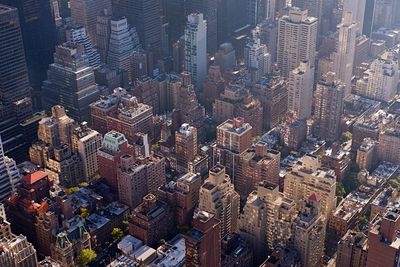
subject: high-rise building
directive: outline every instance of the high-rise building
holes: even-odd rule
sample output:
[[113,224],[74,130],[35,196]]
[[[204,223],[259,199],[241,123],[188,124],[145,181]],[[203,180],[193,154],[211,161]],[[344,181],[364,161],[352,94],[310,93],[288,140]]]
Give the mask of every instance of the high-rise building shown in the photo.
[[195,90],[195,86],[192,82],[190,72],[182,72],[181,75],[181,80],[179,84],[178,82],[179,87],[173,89],[179,89],[175,92],[171,92],[175,95],[171,97],[176,99],[176,107],[182,123],[187,123],[197,129],[197,134],[199,142],[205,140],[205,122],[204,124],[205,116],[205,110],[203,106],[199,104]]
[[[27,69],[30,84],[33,88],[33,104],[38,110],[42,107],[40,102],[42,82],[46,79],[46,74],[48,67],[53,61],[53,54],[56,43],[57,34],[55,21],[56,11],[52,7],[51,1],[45,0],[1,0],[0,4],[12,6],[18,9],[19,17],[19,24],[15,19],[12,14],[7,21],[13,24],[3,25],[2,29],[9,27],[10,32],[2,36],[3,39],[16,33],[11,30],[21,27],[26,59]],[[25,75],[26,69],[22,71],[21,66],[26,63],[21,62],[21,52],[20,48],[22,44],[18,44],[20,37],[16,37],[12,42],[8,42],[9,47],[19,48],[13,51],[15,53],[12,59],[7,58],[7,66],[5,61],[0,63],[5,69],[9,66],[13,66],[14,79],[20,79],[20,83],[13,83],[9,77],[4,80],[15,86],[25,86],[21,81],[25,79]],[[14,91],[13,87],[8,86],[10,90]],[[3,48],[4,53],[7,53],[7,49]]]
[[308,16],[307,10],[301,10],[297,8],[293,8],[289,10],[289,15],[286,15],[279,19],[278,32],[278,40],[277,63],[280,70],[283,76],[288,77],[291,71],[299,66],[300,62],[308,61],[312,67],[315,65],[315,60],[317,36],[318,21],[317,18]]
[[315,106],[314,117],[314,133],[318,138],[334,141],[339,138],[342,112],[343,112],[343,108],[345,85],[339,80],[337,80],[334,73],[330,72],[329,71],[317,85],[314,97]]
[[395,8],[395,4],[396,0],[375,0],[373,10],[373,14],[372,31],[374,31],[380,28],[388,28],[388,29],[392,28],[394,20],[393,15]]
[[286,175],[284,183],[284,194],[289,198],[294,200],[299,211],[309,196],[314,193],[321,198],[321,212],[327,219],[331,212],[336,206],[336,178],[333,170],[321,167],[321,164],[318,158],[310,155],[304,155],[301,160],[301,165],[298,165]]
[[364,19],[366,7],[366,0],[344,0],[343,3],[343,19],[349,13],[351,13],[351,21],[357,23],[357,34],[361,34],[363,31]]
[[199,200],[199,192],[202,182],[201,176],[190,172],[189,172],[179,177],[177,181],[172,181],[167,184],[163,185],[159,187],[156,194],[158,199],[165,202],[174,209],[175,213],[176,223],[181,226],[186,225],[190,225],[193,218],[194,211],[198,204]]
[[318,19],[318,23],[320,26],[323,20],[323,0],[292,0],[292,5],[293,7],[297,7],[303,10],[308,10],[308,15]]
[[221,124],[217,128],[217,139],[216,143],[213,147],[213,165],[220,163],[225,167],[227,173],[231,178],[235,183],[236,175],[236,166],[238,165],[239,159],[240,154],[244,152],[247,149],[251,147],[252,133],[252,128],[250,124],[243,122],[243,119],[237,118],[232,120],[228,120]]
[[253,248],[256,263],[262,261],[265,257],[266,251],[273,251],[278,245],[285,246],[287,242],[292,236],[291,226],[296,216],[296,209],[294,201],[284,196],[279,190],[278,186],[264,181],[258,184],[256,190],[251,193],[248,197],[239,221],[239,228],[240,234],[249,244]]
[[360,168],[360,169],[364,169],[368,171],[372,171],[376,166],[378,159],[377,150],[378,146],[376,141],[370,138],[364,138],[362,142],[360,147],[358,148],[356,158],[356,162]]
[[346,234],[346,235],[342,237],[338,243],[337,251],[337,255],[336,262],[337,266],[350,267],[359,267],[366,266],[367,255],[368,251],[368,241],[367,237],[364,233],[360,232],[356,232],[350,229]]
[[4,155],[4,152],[1,137],[0,135],[0,201],[4,201],[7,197],[8,198],[11,193],[15,193],[16,191],[16,186],[19,182],[21,178],[20,172],[19,171],[14,160]]
[[246,25],[247,23],[247,17],[244,13],[247,9],[247,1],[227,0],[221,0],[217,11],[218,21],[218,41],[220,44],[225,42],[230,41],[233,32],[238,29]]
[[398,165],[400,164],[400,122],[398,122],[398,124],[397,128],[395,127],[391,127],[380,132],[379,136],[378,153],[378,157],[380,161],[387,161],[395,164]]
[[92,128],[100,133],[104,134],[109,131],[117,129],[120,133],[124,134],[130,144],[134,144],[138,138],[137,133],[142,133],[147,134],[152,138],[153,134],[152,121],[153,116],[152,107],[139,102],[137,98],[127,93],[125,89],[121,88],[116,88],[113,94],[93,103],[90,105],[92,122]]
[[185,172],[189,171],[189,163],[194,161],[194,160],[197,155],[197,148],[198,144],[197,139],[197,129],[189,124],[182,124],[178,131],[176,131],[175,136],[175,148],[177,167],[178,171]]
[[[166,16],[169,26],[168,33],[171,43],[173,43],[177,41],[184,33],[185,21],[185,9],[186,7],[184,3],[180,0],[167,0],[165,4],[165,10]],[[175,72],[180,73],[182,70],[178,71]]]
[[344,96],[347,97],[351,94],[352,84],[353,70],[355,51],[356,40],[356,36],[358,24],[352,20],[352,13],[347,13],[343,15],[342,23],[338,25],[338,39],[337,46],[334,58],[334,69],[333,71],[337,74],[336,78],[344,83],[345,87],[345,91]]
[[84,51],[84,46],[71,43],[65,43],[57,47],[54,56],[54,63],[49,66],[48,75],[48,79],[44,81],[42,89],[44,94],[43,101],[44,106],[47,110],[56,105],[62,105],[68,112],[69,116],[80,122],[89,120],[89,105],[98,99],[99,95],[99,90],[98,86],[95,82],[93,69],[90,65],[88,56]]
[[129,77],[131,72],[131,55],[134,50],[140,47],[139,43],[139,39],[136,32],[135,28],[130,29],[127,18],[123,18],[117,19],[112,19],[110,23],[111,28],[110,33],[107,56],[107,62],[112,68],[122,70],[128,73]]
[[95,68],[99,67],[100,63],[100,56],[96,49],[93,46],[91,41],[89,37],[86,33],[86,29],[83,26],[73,25],[69,27],[68,27],[66,31],[66,38],[67,42],[71,42],[76,44],[83,45],[85,53],[88,57],[89,61],[89,65],[94,68]]
[[369,51],[370,39],[365,36],[366,35],[360,35],[362,36],[357,37],[356,42],[354,55],[353,72],[354,74],[358,67],[360,67],[362,63],[368,62],[369,58]]
[[265,181],[278,186],[278,188],[283,188],[283,179],[282,182],[279,175],[280,169],[280,152],[268,148],[262,144],[257,144],[254,148],[250,148],[241,154],[237,168],[237,176],[235,180],[235,189],[240,195],[243,200],[253,191],[260,182]]
[[294,223],[293,229],[294,233],[294,246],[300,255],[302,266],[306,266],[315,267],[320,266],[323,259],[326,228],[326,220],[321,210],[321,197],[313,192],[305,202],[298,217]]
[[220,66],[216,65],[211,65],[208,71],[208,75],[203,87],[204,96],[203,97],[205,102],[206,102],[205,106],[210,107],[221,93],[223,93],[225,87],[224,80],[222,76],[221,70]]
[[216,267],[221,266],[221,223],[214,214],[201,210],[196,210],[196,211],[193,217],[193,227],[185,236],[185,264],[189,266],[203,266]]
[[[146,50],[153,52],[155,61],[156,60],[161,58],[161,51],[162,29],[160,14],[160,0],[134,0],[129,4],[132,5],[132,13],[124,15],[128,18],[129,24],[134,25],[136,29],[143,48]],[[126,13],[129,9],[125,11]]]
[[48,211],[44,212],[38,214],[36,221],[35,226],[37,241],[37,246],[38,254],[42,256],[51,256],[51,247],[56,238],[53,234],[57,232],[59,228],[58,218],[56,213],[52,211]]
[[0,53],[0,72],[2,78],[0,82],[0,132],[2,136],[4,152],[8,154],[15,154],[19,148],[25,143],[23,132],[19,123],[32,115],[32,104],[30,98],[30,89],[27,65],[26,65],[24,48],[17,8],[0,5],[0,19],[1,23],[0,30],[0,42],[3,44]]
[[0,265],[3,266],[30,266],[28,267],[38,266],[38,263],[35,249],[31,243],[29,243],[26,237],[22,235],[14,236],[10,239],[5,239],[0,242],[3,251],[0,256]]
[[263,109],[263,125],[264,129],[271,129],[275,127],[284,120],[287,112],[288,102],[288,83],[283,77],[279,75],[272,74],[264,77],[255,84],[251,89],[252,94],[261,102]]
[[245,1],[247,6],[246,10],[247,14],[247,23],[253,27],[260,23],[263,20],[267,18],[268,19],[274,20],[275,16],[275,8],[276,0],[265,0],[267,1],[259,0],[247,0]]
[[377,216],[371,224],[368,234],[368,246],[369,244],[366,267],[379,266],[395,266],[398,261],[398,254],[400,250],[397,233],[400,228],[400,215],[398,209],[388,210],[383,216]]
[[215,120],[219,123],[232,118],[237,117],[242,118],[245,123],[248,123],[252,126],[253,130],[252,132],[253,136],[261,136],[263,133],[263,107],[260,100],[256,97],[251,94],[249,89],[243,81],[233,81],[228,84],[225,88],[224,92],[220,96],[213,104],[213,116]]
[[189,15],[185,29],[185,70],[191,74],[193,83],[197,91],[201,91],[202,88],[207,75],[207,24],[202,13],[194,13]]
[[218,164],[209,170],[209,175],[200,189],[199,204],[199,209],[209,212],[214,214],[217,219],[221,221],[221,237],[233,232],[238,232],[238,217],[239,219],[240,198],[239,194],[234,190],[234,186],[228,174],[226,174],[224,166]]
[[97,16],[96,25],[96,47],[100,56],[101,63],[102,62],[107,62],[109,46],[109,42],[111,30],[111,17],[112,19],[111,13],[109,10],[105,10]]
[[150,193],[156,193],[158,188],[166,183],[165,166],[165,159],[155,155],[151,155],[145,158],[141,157],[135,159],[133,155],[127,154],[120,157],[120,163],[117,172],[118,193],[120,201],[128,206],[132,209],[136,208],[142,201],[145,196]]
[[299,66],[290,72],[288,86],[288,110],[294,112],[298,119],[307,119],[311,117],[313,98],[314,76],[314,70],[311,66],[309,62],[301,62]]
[[213,53],[217,50],[218,46],[218,15],[217,17],[218,2],[211,0],[189,0],[188,6],[189,12],[198,12],[203,14],[205,19],[207,23],[207,52]]
[[93,44],[96,44],[96,29],[97,17],[105,10],[111,10],[111,0],[71,0],[70,2],[71,16],[76,22],[85,27],[90,37]]
[[258,81],[265,75],[271,72],[271,57],[265,44],[261,44],[260,38],[256,36],[256,32],[253,32],[253,37],[247,44],[244,48],[244,62],[246,66],[250,71],[251,77],[253,81]]
[[390,51],[386,51],[378,58],[373,61],[370,66],[370,69],[364,72],[362,79],[358,80],[356,86],[358,94],[380,101],[390,102],[395,96],[397,92],[398,82],[400,75],[399,65],[398,58],[394,52]]
[[118,189],[117,174],[117,170],[119,165],[121,156],[133,153],[133,148],[129,145],[127,140],[125,136],[118,132],[114,131],[110,131],[104,135],[102,143],[101,148],[98,149],[98,153],[97,157],[98,161],[98,167],[100,176],[104,178],[108,185],[110,185],[117,193]]
[[155,195],[151,194],[147,194],[147,195],[143,197],[143,201],[140,205],[133,209],[132,218],[129,223],[129,233],[133,236],[143,241],[147,245],[153,246],[157,244],[161,239],[165,239],[173,233],[174,229],[174,219],[172,211],[170,207],[164,202],[157,199]]
[[83,122],[81,126],[75,129],[72,135],[72,150],[79,155],[82,161],[83,165],[84,179],[89,181],[93,179],[98,173],[99,169],[98,164],[97,153],[98,149],[102,146],[102,138],[101,134],[96,131],[91,129],[87,126],[87,122]]
[[221,73],[225,73],[226,71],[233,70],[234,68],[237,64],[236,56],[236,52],[232,44],[233,43],[222,43],[219,47],[219,48],[215,55],[215,64],[220,67]]

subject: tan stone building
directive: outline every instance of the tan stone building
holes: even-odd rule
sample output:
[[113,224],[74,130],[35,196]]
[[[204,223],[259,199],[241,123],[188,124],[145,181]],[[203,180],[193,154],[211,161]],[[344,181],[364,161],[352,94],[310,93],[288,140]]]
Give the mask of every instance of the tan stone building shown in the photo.
[[254,252],[256,263],[264,258],[267,250],[273,251],[277,245],[285,246],[287,241],[292,237],[291,225],[296,217],[296,209],[294,201],[287,198],[279,191],[277,186],[273,184],[264,181],[259,183],[256,190],[251,193],[248,197],[239,221],[239,230],[240,234],[249,244]]
[[238,193],[234,190],[234,186],[230,179],[229,175],[226,174],[225,169],[222,165],[217,164],[217,165],[210,169],[208,177],[200,188],[199,203],[199,209],[215,214],[216,218],[221,221],[221,237],[224,237],[226,234],[238,231],[239,207],[240,197]]
[[302,206],[309,196],[314,193],[321,197],[321,214],[327,218],[336,206],[336,177],[333,170],[321,167],[321,165],[317,157],[309,155],[305,155],[301,160],[301,165],[294,166],[292,170],[286,174],[284,185],[284,194],[289,198],[294,200],[298,210],[301,210]]

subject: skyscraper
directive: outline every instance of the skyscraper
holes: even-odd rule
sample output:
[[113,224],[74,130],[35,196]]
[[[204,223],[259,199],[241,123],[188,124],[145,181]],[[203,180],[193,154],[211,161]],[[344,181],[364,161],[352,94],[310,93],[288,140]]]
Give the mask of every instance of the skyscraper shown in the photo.
[[118,190],[117,175],[117,171],[121,156],[125,154],[133,153],[133,147],[128,144],[126,137],[122,134],[115,131],[112,131],[105,134],[102,143],[102,147],[98,149],[98,162],[99,172],[100,176],[104,178],[109,186],[110,185],[116,192]]
[[140,48],[139,41],[135,28],[130,29],[127,18],[121,18],[119,19],[112,19],[110,24],[111,28],[109,42],[108,46],[107,61],[111,68],[126,71],[130,77],[131,67],[131,55],[135,49]]
[[4,155],[4,152],[2,144],[1,135],[0,138],[0,201],[2,201],[8,198],[10,194],[16,191],[16,185],[19,181],[21,178],[21,176],[14,160]]
[[400,249],[398,242],[398,238],[397,233],[400,228],[400,217],[399,210],[394,208],[395,209],[387,211],[384,215],[375,217],[369,228],[368,237],[368,244],[369,244],[366,267],[381,266],[393,266],[397,264],[398,260],[398,256]]
[[266,6],[269,1],[257,0],[247,0],[247,11],[246,9],[247,15],[247,23],[252,26],[254,27],[255,26],[263,20],[266,16],[267,7]]
[[0,114],[5,114],[1,116],[1,123],[7,116],[12,115],[13,103],[30,96],[30,90],[28,74],[22,37],[17,8],[0,5],[0,18],[1,22],[0,31],[0,40],[2,44],[0,51],[0,72],[2,78],[0,82]]
[[307,119],[311,117],[312,104],[314,80],[314,68],[311,68],[310,62],[301,62],[297,68],[290,72],[289,78],[288,89],[288,110],[295,112],[298,119]]
[[109,43],[111,28],[111,20],[112,16],[110,11],[105,10],[97,16],[96,27],[96,46],[98,51],[100,55],[101,62],[107,62],[108,55]]
[[240,197],[238,193],[234,190],[234,186],[229,176],[225,172],[225,167],[219,164],[218,164],[209,170],[209,175],[200,189],[199,204],[199,209],[209,212],[214,214],[217,219],[221,221],[221,237],[233,232],[238,232],[239,207]]
[[97,150],[101,147],[102,141],[102,136],[96,131],[91,129],[87,126],[87,122],[83,122],[81,126],[77,128],[73,131],[72,138],[72,150],[79,155],[83,164],[84,180],[91,181],[98,173],[99,168],[98,167]]
[[270,73],[271,69],[271,56],[268,52],[268,48],[265,44],[261,44],[260,38],[253,31],[253,37],[246,45],[244,49],[244,59],[246,67],[248,67],[250,71],[251,77],[254,82],[258,81],[266,74]]
[[316,267],[321,265],[323,254],[324,256],[324,245],[326,229],[326,218],[322,215],[320,206],[321,197],[313,192],[305,202],[298,217],[294,223],[293,230],[294,228],[294,247],[296,248],[300,255],[302,266]]
[[93,44],[96,44],[96,29],[97,17],[105,10],[111,10],[111,0],[71,0],[70,2],[71,16],[76,22],[85,27],[87,32],[90,37]]
[[300,62],[305,61],[309,61],[311,66],[314,66],[315,62],[318,20],[316,18],[308,16],[307,10],[301,10],[297,8],[291,8],[288,15],[283,16],[279,21],[278,30],[278,47],[277,60],[278,66],[281,71],[283,76],[288,77],[290,72],[291,71],[299,66]]
[[322,22],[323,12],[323,0],[292,0],[292,6],[297,7],[303,10],[308,10],[308,15],[318,19],[318,23],[320,26]]
[[84,46],[71,43],[66,43],[57,47],[54,56],[54,63],[49,66],[48,75],[48,79],[43,84],[43,90],[44,94],[43,101],[45,107],[48,111],[52,106],[59,105],[64,106],[68,111],[69,116],[79,122],[85,121],[89,121],[89,105],[98,99],[99,95],[99,89],[94,80],[94,72],[90,65],[88,56],[84,51]]
[[393,15],[395,8],[395,2],[397,2],[397,0],[375,0],[374,7],[372,27],[372,31],[374,31],[380,28],[388,28],[390,29],[393,25],[394,19]]
[[344,83],[345,87],[344,97],[348,97],[351,93],[352,86],[353,68],[355,51],[356,41],[356,35],[358,28],[358,24],[354,22],[353,18],[351,13],[347,13],[343,15],[342,23],[338,25],[338,37],[337,48],[335,53],[334,64],[334,71],[337,76],[336,78]]
[[357,81],[356,87],[358,94],[377,100],[382,101],[389,102],[395,97],[397,90],[398,82],[400,75],[398,57],[395,52],[390,51],[386,51],[378,58],[374,60],[371,64],[369,69],[365,71],[363,77]]
[[247,1],[239,0],[219,0],[218,15],[217,13],[218,19],[218,43],[222,43],[230,41],[231,35],[234,31],[246,25],[247,23],[247,17],[245,13],[247,9]]
[[201,210],[196,210],[196,211],[193,217],[193,228],[185,236],[185,254],[186,259],[185,264],[189,266],[202,266],[217,267],[221,265],[221,236],[220,231],[221,223],[214,214]]
[[247,123],[244,123],[243,119],[239,118],[236,118],[232,120],[228,120],[221,124],[217,128],[217,141],[213,148],[213,165],[220,163],[225,166],[227,174],[229,174],[233,182],[235,182],[236,174],[236,166],[238,165],[239,159],[240,154],[244,152],[247,149],[251,147],[252,129],[251,125]]
[[193,83],[197,91],[201,91],[207,74],[207,24],[202,13],[194,13],[189,15],[185,30],[185,70],[191,74]]
[[70,27],[69,27],[66,32],[67,37],[66,35],[67,42],[70,42],[78,44],[83,46],[84,48],[85,53],[88,57],[89,61],[89,65],[94,68],[95,68],[99,67],[100,63],[100,56],[96,49],[94,47],[89,37],[86,32],[86,29],[82,26],[75,25]]
[[[0,4],[6,4],[17,8],[19,15],[19,23],[13,25],[13,27],[21,27],[24,44],[26,61],[30,84],[33,88],[33,104],[37,109],[41,108],[41,101],[40,103],[41,92],[40,92],[42,83],[46,78],[46,72],[53,59],[52,55],[54,51],[56,44],[57,31],[56,30],[55,13],[51,1],[47,0],[0,0]],[[16,60],[13,64],[10,60],[11,65],[16,66],[15,64],[18,60],[20,52],[16,52],[15,56]],[[15,77],[21,77],[21,75],[14,71]],[[13,41],[19,42],[18,38]],[[4,63],[0,64],[5,67]],[[14,44],[12,46],[19,47]],[[3,51],[7,50],[1,49]]]
[[32,105],[30,97],[30,88],[22,36],[17,9],[9,6],[0,5],[0,78],[0,133],[2,136],[4,153],[11,155],[16,159],[17,154],[21,154],[25,156],[26,151],[22,151],[26,142],[21,123],[32,115]]
[[328,72],[324,77],[317,85],[314,98],[315,105],[314,118],[314,134],[318,137],[322,139],[333,141],[337,140],[339,138],[341,117],[343,112],[344,94],[345,86],[341,81],[337,80],[334,73]]
[[194,12],[194,13],[198,12],[203,14],[204,18],[207,22],[207,51],[211,53],[217,52],[218,44],[218,24],[217,26],[218,20],[217,12],[218,6],[218,1],[210,0],[189,0],[189,12]]
[[197,130],[196,128],[185,123],[179,129],[175,134],[175,149],[177,164],[178,171],[182,171],[185,172],[189,171],[189,163],[194,161],[194,160],[197,155],[197,145],[198,147],[197,138]]
[[291,226],[296,216],[296,209],[294,201],[284,196],[279,190],[278,186],[264,181],[259,183],[254,191],[248,197],[239,221],[239,227],[240,235],[247,241],[254,251],[255,261],[259,262],[264,259],[266,251],[275,249],[277,245],[285,246],[287,242],[292,236]]
[[343,20],[347,15],[347,13],[351,12],[351,22],[355,22],[358,24],[357,27],[357,34],[361,34],[363,31],[364,19],[366,7],[366,0],[344,0],[343,3]]
[[249,194],[257,187],[260,182],[265,181],[275,185],[279,188],[283,188],[282,180],[279,175],[280,169],[280,161],[281,155],[279,151],[268,149],[264,144],[256,144],[254,148],[250,148],[241,154],[240,157],[237,168],[237,176],[234,183],[235,189],[240,195],[242,200],[246,199]]
[[[162,28],[160,15],[161,15],[160,0],[131,0],[132,10],[132,14],[126,14],[128,21],[131,25],[136,27],[137,32],[143,48],[148,51],[152,51],[154,54],[154,59],[156,60],[161,58],[161,40]],[[132,16],[133,21],[128,20]]]
[[329,216],[329,215],[336,206],[336,178],[334,170],[322,167],[318,158],[310,155],[306,155],[301,158],[300,163],[297,165],[286,175],[284,183],[284,191],[285,196],[295,201],[297,210],[300,210],[304,203],[308,199],[311,194],[315,193],[321,200],[320,209],[325,218]]

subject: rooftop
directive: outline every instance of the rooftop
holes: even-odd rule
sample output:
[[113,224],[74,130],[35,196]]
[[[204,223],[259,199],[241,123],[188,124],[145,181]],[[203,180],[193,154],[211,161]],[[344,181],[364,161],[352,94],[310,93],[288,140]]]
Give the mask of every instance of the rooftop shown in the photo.
[[26,175],[22,178],[22,181],[26,184],[32,185],[41,180],[49,176],[48,175],[46,172],[40,171],[36,171],[32,173],[30,173]]

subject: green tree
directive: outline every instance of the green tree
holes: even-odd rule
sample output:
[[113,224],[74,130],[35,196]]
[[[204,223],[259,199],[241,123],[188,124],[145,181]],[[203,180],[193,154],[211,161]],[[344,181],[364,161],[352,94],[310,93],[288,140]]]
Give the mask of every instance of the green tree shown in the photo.
[[159,147],[158,144],[153,144],[151,147],[151,149],[153,153],[157,152]]
[[252,138],[252,144],[254,144],[258,143],[261,139],[261,137],[260,136],[256,136]]
[[79,253],[78,260],[79,266],[83,267],[86,266],[97,257],[97,255],[94,250],[88,249],[83,249],[80,254]]
[[81,207],[80,210],[80,216],[81,218],[85,218],[89,216],[90,214],[89,210],[86,208]]
[[78,191],[79,191],[79,187],[71,187],[67,189],[66,192],[68,194],[72,194]]
[[125,221],[122,221],[124,233],[127,233],[129,230],[129,221],[127,220],[123,220]]
[[124,235],[123,231],[119,228],[113,228],[111,235],[112,235],[113,240],[118,240],[122,239],[122,238]]
[[82,182],[78,184],[78,187],[87,187],[90,185],[86,182]]
[[344,132],[341,136],[340,141],[343,143],[350,141],[352,138],[352,133],[348,131]]

